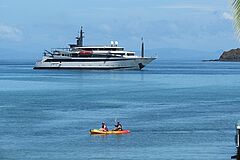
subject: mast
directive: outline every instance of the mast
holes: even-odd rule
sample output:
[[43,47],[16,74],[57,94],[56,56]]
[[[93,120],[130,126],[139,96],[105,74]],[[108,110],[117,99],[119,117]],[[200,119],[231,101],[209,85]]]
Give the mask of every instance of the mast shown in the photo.
[[144,58],[144,45],[143,36],[142,38],[141,41],[142,39],[141,52],[141,57]]
[[82,29],[83,28],[81,25],[81,29],[79,33],[78,37],[76,37],[77,41],[77,46],[79,47],[83,47],[83,42],[84,34],[83,36],[84,33]]

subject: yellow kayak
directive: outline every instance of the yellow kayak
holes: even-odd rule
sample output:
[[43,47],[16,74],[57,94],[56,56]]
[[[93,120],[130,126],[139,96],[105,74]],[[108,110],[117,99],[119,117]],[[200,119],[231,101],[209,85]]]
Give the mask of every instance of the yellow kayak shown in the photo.
[[92,129],[91,131],[90,129],[90,134],[127,134],[131,132],[129,130],[115,131],[102,131],[98,129]]

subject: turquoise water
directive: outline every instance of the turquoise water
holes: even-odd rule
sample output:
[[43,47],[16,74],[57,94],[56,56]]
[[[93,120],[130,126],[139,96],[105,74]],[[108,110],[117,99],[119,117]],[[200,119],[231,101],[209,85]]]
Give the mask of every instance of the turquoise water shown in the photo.
[[[228,160],[235,152],[234,139],[236,122],[240,117],[240,63],[192,62],[170,61],[156,61],[141,71],[83,71],[59,70],[32,70],[32,64],[26,63],[1,63],[0,70],[0,159],[7,160],[61,160],[98,159],[143,160],[150,159],[155,160],[159,159],[170,160],[197,160],[201,159],[214,160]],[[89,129],[100,127],[102,121],[106,121],[109,128],[113,127],[115,119],[121,120],[124,128],[132,130],[131,134],[125,135],[92,136],[88,134]]]

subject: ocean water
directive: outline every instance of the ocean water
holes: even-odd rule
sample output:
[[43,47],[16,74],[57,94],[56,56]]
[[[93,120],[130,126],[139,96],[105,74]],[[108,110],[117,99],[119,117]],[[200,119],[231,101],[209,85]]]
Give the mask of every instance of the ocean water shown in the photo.
[[[95,159],[144,160],[148,159],[153,160],[201,160],[226,160],[235,154],[234,136],[235,132],[235,124],[240,118],[240,63],[225,63],[193,61],[155,61],[142,71],[123,71],[119,70],[109,71],[65,70],[32,70],[32,63],[17,63],[9,62],[0,63],[0,160],[68,160]],[[113,128],[116,119],[121,121],[125,129],[131,130],[131,134],[125,135],[94,136],[89,134],[89,129],[99,128],[102,121],[106,122],[109,128]]]

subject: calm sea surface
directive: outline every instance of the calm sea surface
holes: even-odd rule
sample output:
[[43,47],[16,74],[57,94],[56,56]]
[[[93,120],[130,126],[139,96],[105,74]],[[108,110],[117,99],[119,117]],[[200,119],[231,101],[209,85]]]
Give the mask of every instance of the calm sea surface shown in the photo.
[[[32,70],[33,65],[26,63],[17,63],[5,62],[0,64],[0,160],[68,160],[95,159],[145,160],[149,159],[154,160],[224,160],[229,159],[235,152],[234,136],[235,132],[235,124],[240,118],[240,63],[228,63],[206,62],[156,61],[141,71],[86,71],[74,70]],[[109,128],[113,128],[115,119],[121,120],[124,129],[130,129],[132,133],[127,135],[89,136],[89,129],[99,128],[102,121],[107,122]]]

